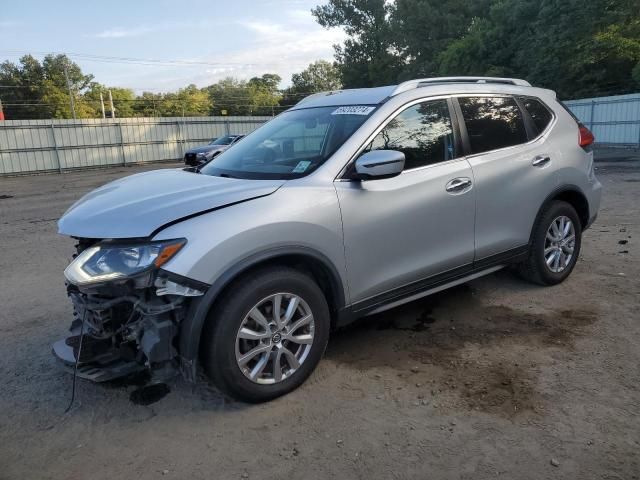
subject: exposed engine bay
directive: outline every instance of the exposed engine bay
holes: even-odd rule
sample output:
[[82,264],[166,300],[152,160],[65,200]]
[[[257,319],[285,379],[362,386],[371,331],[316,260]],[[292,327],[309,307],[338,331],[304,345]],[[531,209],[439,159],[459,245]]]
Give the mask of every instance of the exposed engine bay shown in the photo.
[[[162,383],[176,375],[180,370],[177,346],[179,327],[187,312],[191,297],[202,295],[204,291],[175,282],[170,273],[157,269],[150,269],[139,275],[109,282],[80,286],[67,281],[67,292],[73,303],[74,317],[70,329],[71,335],[53,344],[54,354],[68,366],[75,370],[78,377],[98,382],[108,381],[138,372],[149,371],[151,383]],[[79,239],[76,257],[84,251],[98,244],[98,239]]]

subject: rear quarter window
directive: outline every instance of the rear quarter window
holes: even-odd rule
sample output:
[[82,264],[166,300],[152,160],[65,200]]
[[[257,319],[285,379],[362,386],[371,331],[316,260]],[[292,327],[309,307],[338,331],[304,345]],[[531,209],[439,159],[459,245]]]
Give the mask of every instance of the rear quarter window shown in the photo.
[[521,112],[514,98],[508,97],[490,97],[460,97],[458,100],[466,127],[472,153],[475,154],[521,144],[528,141],[526,130]]
[[532,119],[536,129],[536,134],[542,133],[552,121],[553,117],[552,113],[549,110],[543,103],[536,99],[530,98],[520,98],[520,100]]

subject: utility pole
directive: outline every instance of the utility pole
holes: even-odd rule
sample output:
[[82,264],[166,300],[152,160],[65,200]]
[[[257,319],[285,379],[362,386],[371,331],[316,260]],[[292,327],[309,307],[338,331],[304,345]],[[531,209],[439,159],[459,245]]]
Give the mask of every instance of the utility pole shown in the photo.
[[101,108],[102,118],[105,119],[106,117],[105,112],[105,108],[103,96],[102,92],[100,92],[100,96]]
[[67,64],[66,60],[63,65],[63,69],[66,82],[68,89],[69,96],[72,115],[74,120],[76,119],[76,115],[74,99],[68,74]]
[[111,118],[116,118],[116,115],[113,102],[111,90],[109,90],[108,93],[110,106],[111,112]]

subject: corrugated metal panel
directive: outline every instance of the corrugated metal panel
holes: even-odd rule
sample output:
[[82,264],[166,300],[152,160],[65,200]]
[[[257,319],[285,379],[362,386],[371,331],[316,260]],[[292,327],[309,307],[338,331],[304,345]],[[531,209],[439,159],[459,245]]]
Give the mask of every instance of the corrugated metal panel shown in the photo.
[[[224,117],[184,117],[68,120],[7,120],[0,123],[0,175],[73,169],[181,159],[185,150],[206,143],[212,138],[228,134],[248,134],[272,117],[246,117],[228,116]],[[582,122],[592,130],[598,143],[640,146],[640,93],[634,94],[566,101],[565,103]]]
[[640,93],[615,96],[591,98],[567,101],[565,103],[572,111],[595,135],[597,143],[625,145],[636,145],[640,147]]
[[160,161],[179,160],[187,149],[207,143],[213,138],[229,134],[248,134],[272,117],[170,117],[162,118],[91,119],[84,120],[11,120],[0,122],[0,175],[8,175],[33,172],[56,171],[103,166]]

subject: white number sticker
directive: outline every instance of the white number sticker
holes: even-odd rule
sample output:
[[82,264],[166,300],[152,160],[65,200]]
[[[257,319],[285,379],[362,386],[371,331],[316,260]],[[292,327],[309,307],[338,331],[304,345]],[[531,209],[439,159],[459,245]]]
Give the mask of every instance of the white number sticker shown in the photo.
[[376,108],[369,106],[342,106],[333,111],[331,115],[367,115],[371,113]]

